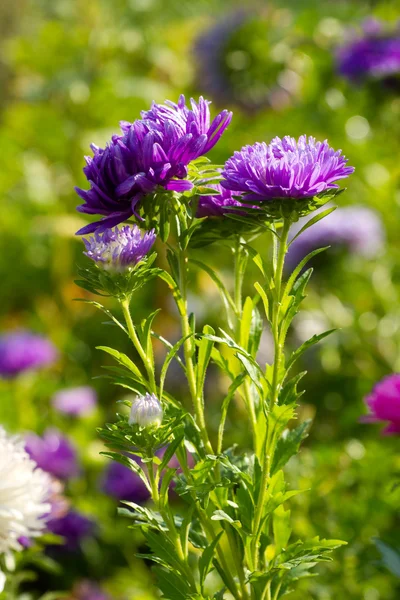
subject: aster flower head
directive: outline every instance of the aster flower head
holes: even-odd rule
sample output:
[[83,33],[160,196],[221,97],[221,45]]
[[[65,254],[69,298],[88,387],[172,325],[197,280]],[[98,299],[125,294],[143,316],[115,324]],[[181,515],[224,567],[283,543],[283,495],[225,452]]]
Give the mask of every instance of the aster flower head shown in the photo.
[[49,490],[51,483],[49,476],[39,468],[24,449],[24,442],[17,437],[8,435],[0,425],[0,554],[15,550],[22,550],[21,540],[39,536],[46,527],[46,516],[50,510],[50,505],[48,501]]
[[362,418],[362,422],[385,422],[388,424],[382,432],[387,435],[400,435],[400,374],[396,373],[383,378],[380,382],[376,384],[371,393],[365,398],[365,402],[370,412],[370,414]]
[[83,416],[91,414],[95,410],[97,402],[97,395],[95,390],[89,386],[82,386],[59,390],[52,398],[51,403],[56,410],[61,413],[72,416]]
[[102,232],[96,231],[92,237],[83,240],[86,247],[85,255],[92,259],[98,266],[107,271],[116,272],[124,272],[130,270],[143,260],[151,249],[155,241],[156,237],[154,230],[147,232],[142,235],[140,230],[136,225],[132,227],[127,225],[120,228],[108,229]]
[[369,19],[364,22],[361,35],[352,33],[350,41],[337,50],[337,62],[339,73],[351,81],[358,82],[365,80],[389,80],[400,75],[400,30],[390,30],[385,23],[373,19]]
[[85,175],[91,185],[89,190],[76,189],[77,193],[85,201],[77,210],[84,213],[104,215],[104,219],[81,229],[78,234],[90,233],[96,230],[101,231],[119,224],[133,215],[138,215],[138,211],[145,197],[167,191],[183,192],[191,189],[194,185],[186,179],[190,162],[206,154],[217,142],[231,121],[232,114],[224,110],[211,121],[208,101],[200,98],[198,103],[191,99],[191,108],[187,108],[184,96],[181,96],[177,104],[167,101],[164,105],[153,104],[150,110],[142,112],[142,118],[132,123],[121,121],[121,135],[115,135],[105,149],[92,145],[94,157],[86,157]]
[[79,474],[79,466],[76,451],[69,440],[60,432],[56,429],[48,428],[41,437],[31,432],[26,436],[25,445],[26,451],[29,455],[37,464],[40,468],[55,477],[62,480],[67,480]]
[[143,428],[158,427],[161,425],[163,417],[163,409],[157,397],[153,394],[145,393],[147,394],[138,396],[132,403],[129,419],[129,424],[136,424]]
[[[102,478],[101,487],[104,492],[109,496],[118,500],[130,501],[141,504],[147,501],[149,497],[149,492],[141,478],[128,467],[120,463],[112,461],[106,468]],[[139,458],[135,457],[135,462],[141,466],[141,462]]]
[[0,337],[0,377],[9,378],[17,377],[21,373],[30,370],[34,370],[49,366],[56,361],[58,354],[57,350],[53,344],[46,338],[32,332],[21,330],[5,334]]
[[[286,260],[287,267],[294,268],[307,254],[319,248],[331,246],[333,251],[344,250],[349,254],[369,258],[375,257],[383,248],[385,239],[385,231],[379,215],[373,210],[364,206],[340,207],[307,229],[293,241],[289,248]],[[291,228],[292,240],[305,224],[306,219],[301,219]]]
[[[296,211],[299,216],[306,214],[329,199],[329,195],[335,195],[339,187],[335,182],[352,174],[355,168],[346,166],[347,160],[340,152],[332,149],[327,141],[319,142],[314,138],[303,135],[297,140],[289,136],[282,138],[276,137],[268,145],[264,142],[245,147],[235,153],[225,164],[221,185],[228,190],[241,193],[244,200],[260,207],[271,216],[281,216],[282,210]],[[323,198],[322,202],[315,202],[314,198]]]
[[81,544],[84,539],[94,534],[95,524],[93,520],[75,510],[69,510],[66,514],[59,518],[53,519],[48,522],[48,529],[53,533],[63,538],[64,542],[62,546],[51,546],[51,548],[56,554],[65,550],[72,552],[79,550]]

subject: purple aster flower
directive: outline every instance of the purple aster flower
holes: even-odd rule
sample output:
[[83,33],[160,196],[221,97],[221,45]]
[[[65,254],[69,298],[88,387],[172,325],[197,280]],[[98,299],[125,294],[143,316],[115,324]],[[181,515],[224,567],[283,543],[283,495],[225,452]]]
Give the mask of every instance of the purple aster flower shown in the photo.
[[95,390],[89,386],[83,386],[72,388],[59,390],[53,397],[51,401],[54,408],[61,413],[73,416],[82,416],[91,414],[95,410],[97,403],[97,395]]
[[153,104],[151,109],[142,113],[143,118],[132,123],[121,122],[122,135],[115,135],[105,150],[93,145],[94,158],[86,157],[87,165],[84,172],[91,186],[90,190],[77,189],[78,195],[84,200],[84,204],[78,207],[78,211],[90,214],[102,214],[105,218],[101,221],[84,227],[77,234],[82,234],[113,227],[135,214],[141,200],[147,195],[155,192],[159,189],[183,192],[192,188],[192,183],[186,179],[188,172],[187,167],[191,161],[207,153],[217,142],[231,121],[232,114],[224,110],[210,122],[209,101],[200,98],[198,103],[191,99],[191,108],[187,108],[184,96],[180,96],[178,104],[167,101],[165,105]]
[[54,546],[50,546],[55,551],[59,550],[77,551],[80,547],[81,543],[85,538],[94,535],[95,525],[94,521],[74,510],[71,510],[60,518],[50,520],[47,524],[48,530],[53,533],[64,538],[64,543],[62,547]]
[[363,26],[363,32],[362,36],[357,36],[354,40],[354,34],[349,42],[339,49],[337,53],[337,63],[340,74],[352,81],[359,81],[367,79],[387,79],[400,74],[400,33],[397,31],[391,32],[386,29],[385,24],[374,19],[368,19]]
[[239,207],[244,205],[232,196],[232,191],[224,188],[219,184],[213,184],[209,186],[215,189],[217,193],[214,195],[200,196],[196,216],[197,218],[206,217],[221,217],[225,214],[231,212],[239,212],[236,210],[229,209],[232,207]]
[[25,447],[27,452],[40,468],[57,478],[62,480],[66,480],[79,474],[79,467],[75,449],[67,438],[60,433],[57,429],[48,428],[41,437],[33,433],[27,435]]
[[282,139],[275,137],[270,144],[260,143],[243,147],[241,151],[237,151],[225,164],[221,185],[228,190],[244,193],[246,199],[260,204],[279,199],[298,199],[310,198],[328,190],[338,189],[337,180],[347,177],[354,171],[354,167],[346,167],[347,159],[341,155],[341,151],[335,151],[328,145],[327,141],[317,142],[315,138],[302,135],[297,141],[291,137],[287,136]]
[[110,600],[110,596],[99,586],[97,582],[92,581],[88,580],[83,580],[74,586],[73,592],[70,600]]
[[[292,269],[309,253],[321,247],[330,246],[334,249],[345,249],[350,253],[369,258],[376,256],[383,247],[385,239],[385,232],[379,215],[372,209],[362,206],[351,206],[349,207],[339,208],[306,230],[290,244],[286,260],[286,266]],[[307,221],[307,219],[301,219],[292,227],[291,234],[292,239]]]
[[[103,491],[108,495],[118,500],[122,500],[131,501],[141,505],[149,499],[149,493],[145,485],[138,475],[122,464],[117,462],[111,462],[106,468],[103,477],[101,485]],[[140,464],[138,457],[134,460]]]
[[0,336],[0,376],[7,378],[11,378],[15,377],[24,371],[37,369],[48,366],[56,361],[58,354],[57,350],[53,344],[47,339],[41,336],[28,331],[16,331]]
[[371,393],[365,399],[366,404],[370,411],[370,414],[362,418],[362,422],[378,422],[383,421],[389,423],[382,432],[387,435],[400,435],[400,374],[396,373],[383,378],[380,382],[376,384]]
[[93,236],[83,240],[87,250],[84,254],[96,262],[99,266],[108,271],[123,272],[132,268],[145,257],[152,247],[155,241],[156,237],[154,230],[147,232],[142,235],[140,230],[136,225],[132,227],[127,225],[120,228],[108,229],[102,232],[96,231]]

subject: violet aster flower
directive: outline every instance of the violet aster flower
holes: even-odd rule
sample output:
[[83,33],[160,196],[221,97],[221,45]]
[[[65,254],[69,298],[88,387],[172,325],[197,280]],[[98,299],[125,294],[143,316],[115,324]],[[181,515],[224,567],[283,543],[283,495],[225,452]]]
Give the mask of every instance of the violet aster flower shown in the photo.
[[95,524],[93,520],[72,509],[60,518],[48,521],[47,526],[48,530],[53,533],[64,538],[64,542],[62,546],[50,546],[50,548],[56,552],[60,550],[77,551],[80,547],[82,541],[86,538],[94,534]]
[[348,79],[355,82],[370,79],[387,79],[400,74],[400,31],[389,32],[384,23],[370,19],[364,23],[362,36],[357,36],[355,40],[353,35],[350,41],[338,50],[337,55],[337,61],[339,73]]
[[361,419],[364,422],[387,422],[388,424],[383,431],[384,434],[389,435],[393,434],[400,435],[400,374],[396,373],[383,378],[380,382],[376,384],[371,393],[364,399],[371,413]]
[[66,480],[79,474],[79,467],[75,449],[67,438],[60,433],[57,429],[48,428],[41,437],[33,433],[27,435],[25,447],[27,452],[40,468],[57,478],[62,480]]
[[335,151],[328,145],[327,141],[319,142],[314,138],[303,135],[297,141],[291,137],[287,136],[282,139],[276,137],[268,144],[264,143],[256,143],[252,146],[244,146],[241,151],[237,151],[225,164],[223,172],[224,178],[221,183],[224,188],[233,192],[242,192],[247,200],[258,204],[265,205],[273,200],[288,199],[298,200],[311,198],[325,191],[338,189],[337,180],[344,178],[353,173],[354,167],[346,167],[347,159],[341,155],[341,151]]
[[[118,462],[111,462],[105,470],[101,485],[103,491],[108,495],[118,500],[132,501],[138,504],[146,502],[149,497],[149,493],[145,485],[138,475],[137,475],[127,467]],[[140,459],[135,456],[135,461],[140,463]]]
[[68,600],[110,600],[110,596],[99,586],[97,582],[92,581],[88,580],[83,580],[74,586],[73,592],[71,598]]
[[232,207],[240,207],[244,205],[241,202],[233,197],[231,191],[222,187],[220,184],[213,184],[209,186],[215,189],[217,193],[216,195],[200,196],[197,210],[196,217],[221,217],[225,214],[231,212],[239,212],[236,210],[232,211]]
[[87,250],[84,254],[93,260],[100,267],[108,271],[121,272],[127,271],[133,267],[145,257],[152,247],[156,238],[154,230],[147,232],[142,235],[140,230],[136,225],[132,227],[128,225],[119,228],[117,227],[100,232],[96,231],[93,236],[83,240]]
[[73,416],[82,416],[91,414],[95,410],[97,402],[97,395],[95,390],[89,386],[82,386],[59,390],[53,397],[51,401],[54,408],[61,413]]
[[[378,214],[372,209],[362,206],[351,206],[349,207],[339,208],[306,230],[290,244],[286,260],[287,267],[293,268],[309,253],[321,247],[331,246],[332,250],[339,249],[345,249],[350,253],[369,258],[376,256],[383,247],[385,239],[385,234],[382,222]],[[292,239],[307,221],[306,219],[301,219],[292,227],[291,234]]]
[[164,105],[154,104],[150,110],[142,113],[143,118],[132,123],[121,122],[122,135],[114,135],[105,150],[93,145],[94,158],[86,157],[87,165],[84,172],[91,186],[89,190],[77,189],[78,195],[84,200],[84,204],[78,207],[78,211],[90,214],[99,214],[105,217],[102,221],[91,224],[81,229],[77,234],[84,234],[113,227],[135,214],[141,200],[147,195],[162,189],[182,192],[193,188],[192,183],[186,179],[188,172],[187,167],[191,161],[207,153],[217,142],[231,121],[232,114],[224,110],[210,122],[209,101],[200,98],[198,103],[191,99],[191,108],[187,108],[184,96],[181,96],[177,105],[168,101]]
[[7,378],[12,378],[25,371],[37,369],[48,366],[56,361],[58,353],[54,345],[47,339],[41,336],[28,331],[15,331],[0,336],[0,376]]

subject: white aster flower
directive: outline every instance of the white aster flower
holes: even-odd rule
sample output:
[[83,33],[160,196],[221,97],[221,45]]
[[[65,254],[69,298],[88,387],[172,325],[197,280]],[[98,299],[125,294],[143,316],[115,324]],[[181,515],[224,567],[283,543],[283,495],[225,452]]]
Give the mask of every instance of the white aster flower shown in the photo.
[[132,404],[130,413],[129,422],[131,424],[137,424],[141,427],[160,427],[163,417],[163,410],[161,404],[154,394],[146,393],[144,396],[142,395],[136,397]]
[[35,462],[30,458],[24,448],[24,441],[18,437],[7,434],[0,425],[0,555],[10,551],[23,549],[18,539],[24,537],[30,538],[40,535],[46,525],[46,516],[50,511],[51,507],[47,500],[51,484],[48,474],[37,467]]

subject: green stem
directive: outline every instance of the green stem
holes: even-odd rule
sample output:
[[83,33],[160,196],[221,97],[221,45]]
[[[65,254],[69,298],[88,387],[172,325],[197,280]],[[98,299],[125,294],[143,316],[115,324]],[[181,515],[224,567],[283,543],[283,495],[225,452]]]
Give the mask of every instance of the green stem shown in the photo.
[[[274,342],[274,361],[271,388],[271,399],[269,409],[271,411],[278,399],[280,388],[280,368],[283,356],[283,346],[279,338],[280,316],[283,270],[285,257],[287,250],[287,243],[289,231],[291,223],[290,219],[284,219],[278,247],[274,243],[274,250],[276,247],[277,252],[274,251],[274,272],[275,300],[272,313],[272,331]],[[272,458],[274,442],[274,436],[267,426],[265,441],[263,448],[263,455],[262,472],[260,490],[255,512],[253,528],[253,562],[256,570],[258,567],[258,556],[259,540],[261,533],[260,526],[263,516],[267,490],[267,485],[270,474],[270,469]]]
[[154,366],[149,358],[146,354],[142,346],[138,337],[131,317],[130,308],[130,299],[126,298],[126,299],[120,301],[121,306],[127,327],[130,338],[142,361],[145,367],[148,376],[151,392],[157,395],[157,388],[155,380],[154,370]]

